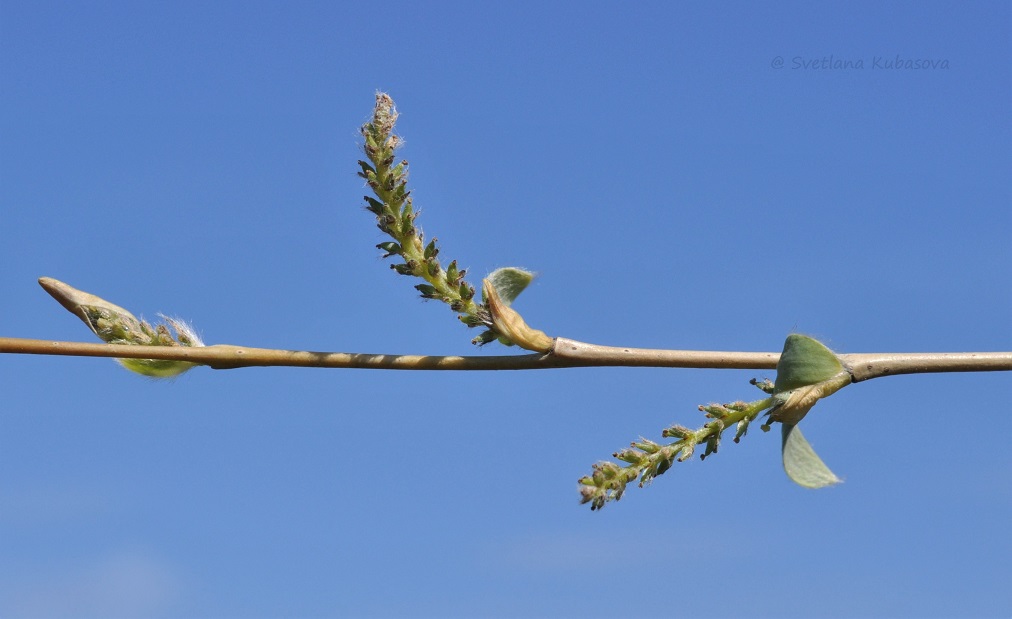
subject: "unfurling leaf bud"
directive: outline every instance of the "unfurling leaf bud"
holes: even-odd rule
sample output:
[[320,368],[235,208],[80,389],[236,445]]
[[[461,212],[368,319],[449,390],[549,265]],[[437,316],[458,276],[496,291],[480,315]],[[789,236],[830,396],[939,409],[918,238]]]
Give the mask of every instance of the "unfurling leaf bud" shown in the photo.
[[[156,328],[137,318],[129,311],[92,294],[81,291],[52,278],[44,277],[39,279],[40,285],[63,306],[78,317],[98,336],[107,343],[131,345],[203,347],[203,343],[191,326],[181,320],[160,315],[169,325],[161,324]],[[187,361],[179,361],[129,358],[116,360],[128,370],[148,376],[159,378],[176,376],[198,365]],[[170,330],[170,325],[176,335],[174,339]]]
[[811,409],[819,399],[827,397],[852,382],[852,378],[836,355],[824,345],[811,337],[798,334],[790,334],[787,339],[777,366],[777,374],[773,394],[778,401],[769,415],[771,420],[793,425],[797,424]]
[[[772,396],[776,402],[769,414],[769,420],[782,422],[782,455],[785,472],[793,481],[805,487],[816,488],[834,484],[840,481],[816,454],[796,426],[820,399],[827,397],[852,382],[852,377],[837,356],[823,344],[810,337],[798,334],[790,334],[787,339],[777,367],[777,376]],[[769,426],[763,424],[762,429],[767,430]]]
[[542,331],[529,327],[520,315],[506,304],[500,297],[497,290],[487,278],[483,282],[483,295],[488,306],[494,328],[499,334],[515,344],[532,351],[544,353],[550,352],[554,344],[554,339],[548,336]]
[[535,273],[514,267],[506,267],[497,269],[488,275],[487,279],[495,289],[500,299],[507,305],[511,305],[520,293],[532,282],[535,277]]

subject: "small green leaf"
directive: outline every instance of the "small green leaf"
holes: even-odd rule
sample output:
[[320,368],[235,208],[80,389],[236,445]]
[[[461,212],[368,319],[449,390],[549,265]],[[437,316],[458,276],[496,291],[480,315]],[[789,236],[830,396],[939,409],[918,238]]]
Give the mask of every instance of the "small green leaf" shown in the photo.
[[116,359],[124,368],[142,375],[154,378],[169,378],[177,376],[196,366],[196,364],[184,361],[180,361],[145,359],[124,358],[120,359]]
[[783,351],[777,365],[777,372],[774,393],[779,394],[802,387],[816,384],[828,380],[843,371],[843,366],[835,354],[819,341],[805,335],[791,334],[786,339]]
[[507,305],[511,305],[518,295],[532,282],[535,277],[535,273],[513,267],[506,267],[495,270],[486,277],[495,289],[502,301]]
[[814,489],[833,485],[842,481],[830,470],[814,451],[797,426],[782,423],[782,456],[784,469],[790,479],[801,486]]

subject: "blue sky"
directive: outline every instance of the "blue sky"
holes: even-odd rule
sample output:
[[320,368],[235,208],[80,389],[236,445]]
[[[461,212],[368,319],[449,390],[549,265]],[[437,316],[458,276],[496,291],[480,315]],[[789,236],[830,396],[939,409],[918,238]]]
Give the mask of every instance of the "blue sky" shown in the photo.
[[[777,350],[792,330],[815,335],[839,352],[1012,350],[1012,82],[1009,3],[536,3],[481,8],[472,3],[62,3],[1,1],[0,9],[0,335],[92,342],[93,336],[37,286],[38,276],[55,277],[151,318],[160,311],[192,320],[207,342],[301,349],[424,354],[504,354],[493,346],[474,351],[469,332],[439,303],[422,301],[373,249],[383,238],[362,205],[357,132],[380,89],[396,98],[421,228],[473,274],[515,264],[541,274],[516,305],[531,324],[552,334],[601,344],[719,350]],[[816,492],[791,485],[780,469],[778,436],[756,431],[704,463],[694,459],[597,513],[579,505],[576,480],[613,451],[675,423],[700,425],[697,404],[756,397],[747,380],[764,372],[601,368],[508,373],[419,373],[290,369],[195,370],[174,381],[155,382],[127,373],[109,360],[1,355],[0,365],[0,616],[16,617],[148,616],[347,617],[997,617],[1012,613],[1012,466],[1009,375],[979,374],[893,377],[852,386],[820,404],[805,421],[805,434],[845,484]],[[928,68],[895,68],[896,59],[927,61]]]

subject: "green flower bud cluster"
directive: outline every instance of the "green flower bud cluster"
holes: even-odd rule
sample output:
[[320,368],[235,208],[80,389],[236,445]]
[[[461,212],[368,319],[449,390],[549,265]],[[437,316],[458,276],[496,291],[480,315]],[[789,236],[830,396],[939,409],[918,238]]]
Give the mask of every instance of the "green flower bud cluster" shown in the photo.
[[750,422],[773,404],[772,397],[751,403],[737,402],[726,404],[711,404],[698,407],[712,420],[695,431],[679,424],[662,430],[662,437],[678,439],[668,444],[660,444],[643,438],[631,443],[630,447],[614,453],[613,457],[628,464],[623,466],[610,462],[601,462],[594,464],[592,474],[579,479],[581,503],[591,503],[591,510],[601,509],[607,502],[621,498],[628,483],[639,478],[639,488],[647,485],[655,478],[667,472],[676,461],[683,462],[691,458],[697,445],[702,444],[706,447],[699,458],[704,459],[717,451],[723,431],[737,423],[736,444],[745,433]]
[[[480,345],[497,340],[510,346],[514,343],[496,323],[485,294],[480,302],[476,301],[476,288],[465,280],[466,269],[460,268],[456,260],[452,260],[444,267],[438,258],[440,251],[435,237],[426,242],[423,232],[415,223],[419,213],[414,208],[407,185],[408,163],[405,159],[396,163],[396,151],[404,141],[393,132],[398,115],[391,96],[378,92],[371,121],[361,127],[364,144],[363,149],[368,160],[359,161],[360,173],[376,196],[365,196],[365,208],[376,216],[378,228],[393,239],[376,245],[384,253],[383,258],[398,257],[403,261],[390,266],[398,274],[421,278],[425,282],[414,286],[422,298],[442,301],[458,314],[459,320],[469,327],[485,327],[485,331],[471,341]],[[488,277],[507,307],[533,278],[533,274],[519,269],[507,268],[497,270]]]
[[402,139],[393,133],[398,114],[390,95],[378,92],[372,120],[361,127],[367,161],[358,161],[361,168],[359,173],[377,197],[365,196],[365,208],[376,216],[379,229],[394,239],[377,245],[384,253],[383,258],[397,256],[404,260],[390,267],[399,274],[422,278],[426,282],[415,286],[422,298],[442,301],[460,314],[460,320],[470,327],[491,324],[491,317],[475,302],[476,288],[464,279],[466,272],[453,260],[444,269],[438,258],[437,238],[433,238],[426,243],[423,232],[414,224],[419,213],[414,208],[407,185],[408,162],[403,160],[395,164],[395,152],[402,144]]
[[594,465],[592,474],[579,479],[582,503],[591,503],[592,510],[600,509],[609,501],[621,499],[628,483],[638,478],[640,488],[668,470],[675,461],[684,462],[692,456],[697,445],[705,446],[700,458],[704,459],[717,452],[724,430],[736,425],[734,440],[736,444],[747,432],[750,423],[763,413],[769,418],[760,428],[768,432],[771,423],[780,422],[782,427],[782,458],[785,471],[791,480],[806,488],[820,488],[840,482],[814,452],[797,427],[798,422],[808,413],[818,400],[827,397],[852,381],[848,371],[835,354],[818,341],[804,335],[792,334],[787,339],[778,365],[776,381],[751,379],[750,383],[770,396],[753,402],[736,401],[731,403],[702,405],[698,408],[711,420],[695,431],[677,424],[662,431],[662,437],[678,439],[666,445],[642,439],[612,456],[627,464],[623,466],[612,462],[600,462]]

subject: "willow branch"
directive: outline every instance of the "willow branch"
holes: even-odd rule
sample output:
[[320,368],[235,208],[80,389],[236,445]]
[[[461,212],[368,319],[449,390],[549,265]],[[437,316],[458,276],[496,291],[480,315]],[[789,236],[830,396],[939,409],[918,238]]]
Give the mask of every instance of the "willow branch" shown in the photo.
[[[0,353],[99,357],[185,361],[218,369],[271,366],[408,370],[520,370],[604,366],[775,370],[780,354],[771,352],[690,351],[601,346],[556,337],[554,349],[548,353],[501,356],[440,356],[299,351],[225,345],[198,347],[143,346],[58,341],[0,337]],[[872,353],[839,355],[856,382],[885,375],[930,372],[1012,371],[1012,352],[982,352],[978,353]]]
[[854,383],[878,377],[900,374],[925,373],[959,372],[1012,371],[1012,352],[973,352],[971,353],[878,353],[844,354],[838,355],[851,375]]

